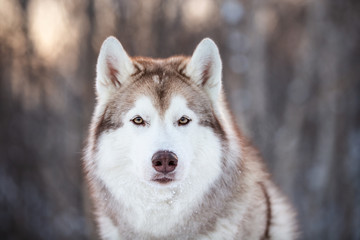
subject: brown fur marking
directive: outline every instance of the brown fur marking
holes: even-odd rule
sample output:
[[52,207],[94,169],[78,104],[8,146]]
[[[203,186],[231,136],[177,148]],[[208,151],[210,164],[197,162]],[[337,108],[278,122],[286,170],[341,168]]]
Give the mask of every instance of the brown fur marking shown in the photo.
[[266,216],[267,218],[266,222],[266,226],[264,234],[262,238],[260,239],[265,240],[271,239],[270,238],[270,229],[272,214],[272,212],[270,198],[266,189],[263,183],[261,182],[259,182],[259,184],[264,194],[266,202]]
[[95,130],[95,140],[97,140],[102,132],[112,129],[114,129],[118,128],[122,126],[122,122],[113,122],[111,118],[108,113],[108,107],[106,107],[103,114],[102,114],[100,119],[97,124]]

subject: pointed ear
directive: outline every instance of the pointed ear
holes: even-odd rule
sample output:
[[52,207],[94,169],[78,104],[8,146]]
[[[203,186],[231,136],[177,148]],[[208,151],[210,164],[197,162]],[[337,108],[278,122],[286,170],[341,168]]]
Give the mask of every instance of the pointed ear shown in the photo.
[[215,102],[217,101],[220,94],[221,88],[222,68],[222,64],[220,56],[219,51],[215,43],[209,38],[205,38],[199,43],[194,52],[189,62],[186,67],[185,72],[196,84],[204,88],[204,89],[209,95],[212,101]]
[[120,42],[114,37],[111,36],[106,39],[102,45],[98,58],[97,63],[96,88],[99,99],[103,99],[108,97],[110,93],[114,91],[122,85],[129,77],[133,73],[135,69],[133,64],[131,60],[123,48]]

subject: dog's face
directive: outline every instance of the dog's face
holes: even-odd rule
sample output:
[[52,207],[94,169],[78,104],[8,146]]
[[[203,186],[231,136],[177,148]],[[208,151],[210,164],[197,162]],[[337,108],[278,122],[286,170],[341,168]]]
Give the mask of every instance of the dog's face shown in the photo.
[[104,42],[100,54],[97,67],[97,85],[98,103],[95,115],[96,122],[95,133],[97,137],[97,166],[99,175],[106,180],[108,185],[118,186],[143,182],[148,185],[163,188],[189,183],[201,186],[218,175],[221,168],[221,138],[225,137],[221,125],[215,114],[221,86],[221,63],[216,45],[210,40],[204,40],[197,48],[191,58],[177,57],[161,60],[142,58],[129,58],[123,50],[119,42],[115,38],[110,38]]

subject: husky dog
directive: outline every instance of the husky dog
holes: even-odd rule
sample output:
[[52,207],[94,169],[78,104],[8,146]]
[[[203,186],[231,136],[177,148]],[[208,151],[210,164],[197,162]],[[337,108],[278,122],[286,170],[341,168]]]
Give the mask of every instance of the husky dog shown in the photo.
[[84,166],[92,197],[99,233],[101,239],[126,239],[133,240],[142,239],[159,240],[182,239],[257,239],[282,239],[287,240],[296,238],[295,214],[288,202],[271,180],[257,152],[241,134],[227,106],[222,89],[222,65],[218,49],[215,43],[209,39],[202,40],[191,57],[177,56],[164,59],[156,59],[141,57],[129,57],[118,40],[109,36],[102,45],[97,63],[96,89],[97,101],[91,124],[89,137],[84,158]]

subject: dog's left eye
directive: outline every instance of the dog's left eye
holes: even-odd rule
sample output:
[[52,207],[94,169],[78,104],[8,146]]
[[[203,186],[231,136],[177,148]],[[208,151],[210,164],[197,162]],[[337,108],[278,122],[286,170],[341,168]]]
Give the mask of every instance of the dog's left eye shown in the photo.
[[178,125],[181,126],[186,125],[192,120],[188,118],[189,117],[183,116],[178,120]]
[[144,125],[145,123],[145,122],[142,117],[138,116],[137,116],[131,120],[135,125]]

